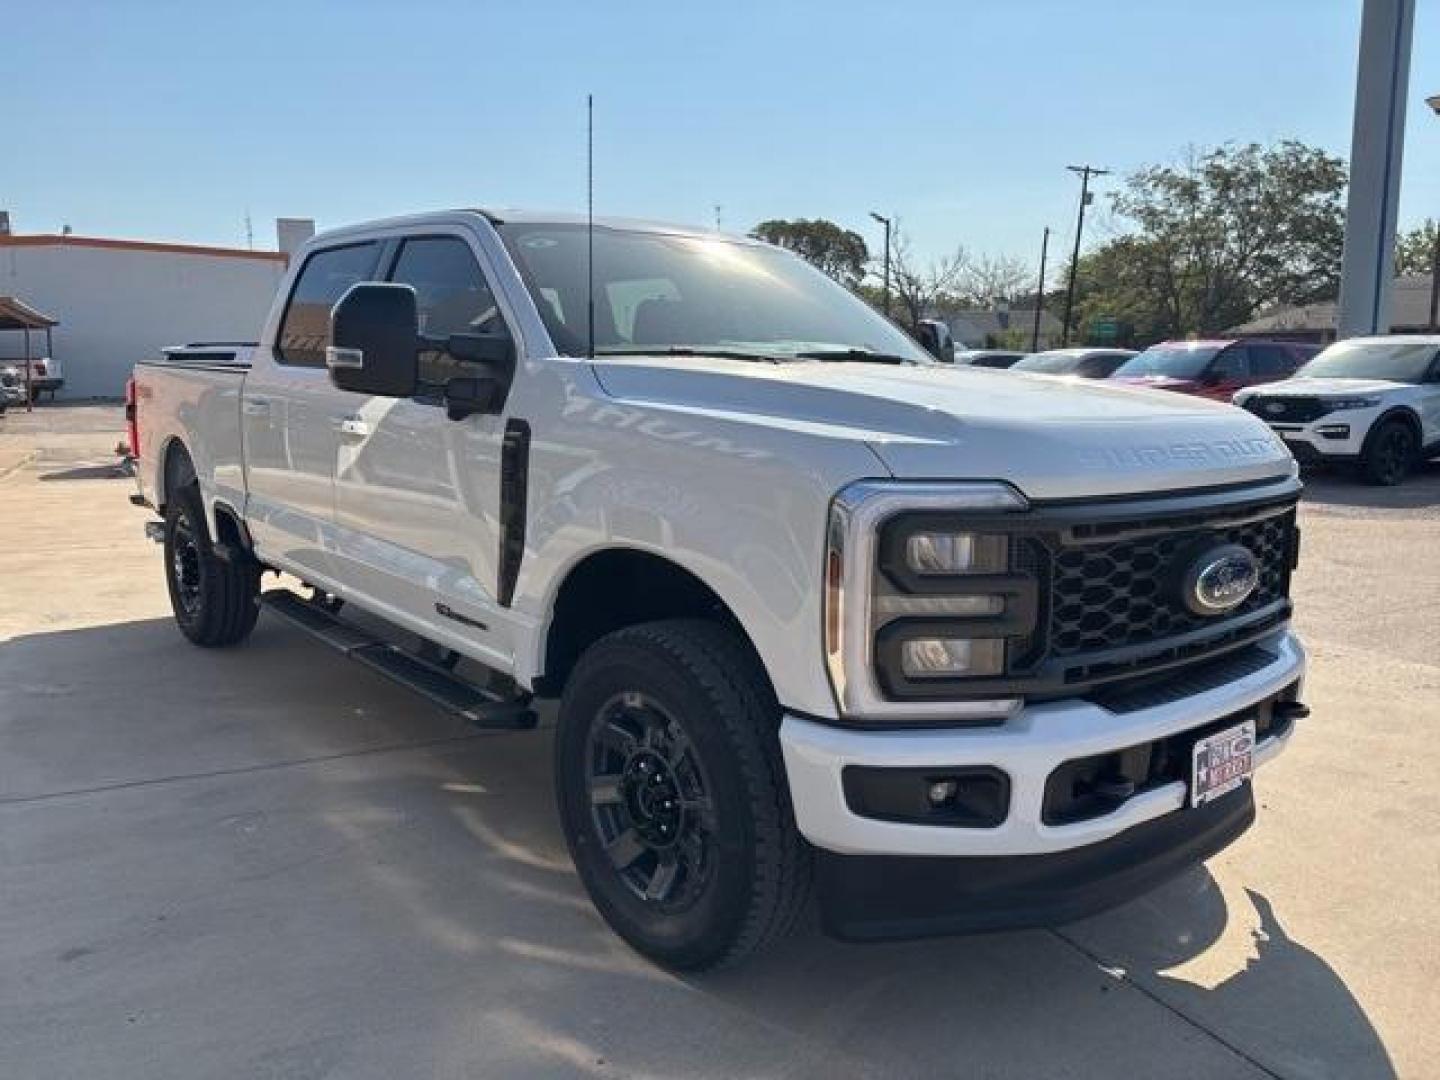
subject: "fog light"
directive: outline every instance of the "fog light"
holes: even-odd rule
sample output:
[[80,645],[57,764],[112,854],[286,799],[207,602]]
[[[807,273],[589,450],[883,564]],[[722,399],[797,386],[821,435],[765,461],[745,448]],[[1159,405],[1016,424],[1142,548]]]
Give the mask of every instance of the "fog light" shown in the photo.
[[999,638],[915,638],[906,640],[901,644],[901,665],[903,674],[908,678],[917,679],[972,676],[998,673],[1002,669],[1004,641]]
[[907,565],[915,573],[925,575],[947,575],[1004,571],[1008,558],[1008,539],[1001,535],[966,533],[914,533],[907,538],[905,548]]

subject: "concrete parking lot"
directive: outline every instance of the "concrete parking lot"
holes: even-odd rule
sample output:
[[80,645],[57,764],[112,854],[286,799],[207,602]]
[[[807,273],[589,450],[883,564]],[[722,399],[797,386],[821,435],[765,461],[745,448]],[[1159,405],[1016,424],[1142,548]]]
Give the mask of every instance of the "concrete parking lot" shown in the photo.
[[211,653],[187,645],[170,622],[158,558],[112,464],[120,414],[109,406],[50,408],[0,419],[0,1066],[4,1078],[653,1076],[971,1076],[1416,1077],[1440,1075],[1440,930],[1440,467],[1395,490],[1373,490],[1344,477],[1313,477],[1303,509],[1304,554],[1294,593],[1313,663],[1307,698],[1315,707],[1288,753],[1258,777],[1259,824],[1224,855],[1127,907],[1064,929],[894,945],[840,946],[807,927],[779,951],[733,973],[677,979],[636,958],[598,919],[573,876],[552,808],[548,733],[477,733],[264,616],[247,646]]

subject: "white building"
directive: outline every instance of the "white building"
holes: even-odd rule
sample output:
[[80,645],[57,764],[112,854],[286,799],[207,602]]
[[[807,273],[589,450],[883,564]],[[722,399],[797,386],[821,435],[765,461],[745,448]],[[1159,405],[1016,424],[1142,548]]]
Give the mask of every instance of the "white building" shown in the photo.
[[[254,340],[285,271],[288,256],[282,251],[260,251],[62,235],[11,235],[0,230],[0,295],[12,296],[58,321],[52,332],[52,349],[63,370],[62,398],[119,397],[135,361],[156,356],[163,347],[198,340]],[[24,348],[20,333],[0,333],[0,360],[20,359]],[[286,246],[303,240],[308,230],[289,224]],[[43,349],[43,335],[32,335],[32,355]]]

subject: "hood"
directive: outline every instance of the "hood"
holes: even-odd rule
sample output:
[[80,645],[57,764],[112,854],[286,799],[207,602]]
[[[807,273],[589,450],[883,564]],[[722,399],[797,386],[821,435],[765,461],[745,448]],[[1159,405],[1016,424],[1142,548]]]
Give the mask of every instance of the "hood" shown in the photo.
[[729,360],[613,357],[594,364],[595,375],[608,396],[631,403],[722,421],[762,424],[814,436],[865,441],[895,477],[910,479],[1001,479],[1035,499],[1078,498],[1221,485],[1289,475],[1294,463],[1278,438],[1259,420],[1240,409],[1202,399],[1131,388],[1102,381],[1063,381],[1043,376],[968,367],[801,362],[775,364]]
[[1267,384],[1246,395],[1247,397],[1262,394],[1266,396],[1304,397],[1349,396],[1378,393],[1411,388],[1409,384],[1380,379],[1331,377],[1291,379]]

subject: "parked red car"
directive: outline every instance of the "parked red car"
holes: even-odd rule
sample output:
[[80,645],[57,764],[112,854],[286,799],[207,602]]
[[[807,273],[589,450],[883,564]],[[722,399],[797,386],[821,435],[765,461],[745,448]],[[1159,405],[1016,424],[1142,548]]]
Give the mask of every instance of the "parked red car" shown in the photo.
[[1295,342],[1225,339],[1220,340],[1168,341],[1151,346],[1119,367],[1109,378],[1135,385],[1171,390],[1228,402],[1235,391],[1245,387],[1287,378],[1319,351],[1319,347]]

